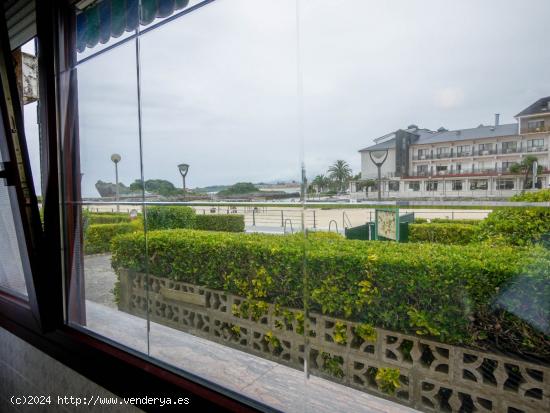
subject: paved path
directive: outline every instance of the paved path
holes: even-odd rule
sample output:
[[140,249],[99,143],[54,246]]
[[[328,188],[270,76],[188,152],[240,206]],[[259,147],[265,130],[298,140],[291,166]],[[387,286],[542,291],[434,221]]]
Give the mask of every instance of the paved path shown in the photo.
[[[304,412],[331,413],[412,413],[417,411],[348,387],[320,378],[312,376],[307,380],[303,372],[177,330],[152,322],[150,326],[150,355],[154,358],[163,361],[256,400],[260,401],[284,412],[295,413]],[[88,328],[99,334],[142,352],[147,353],[147,335],[146,320],[121,312],[91,301],[86,301]]]
[[111,266],[111,254],[96,254],[92,255],[84,255],[85,286],[85,293],[86,299],[111,308],[117,309],[114,299],[113,290],[116,280],[116,275]]
[[354,389],[312,376],[307,380],[302,372],[250,354],[152,322],[148,337],[146,320],[117,310],[112,292],[116,277],[111,267],[109,254],[85,255],[87,328],[99,334],[143,353],[147,353],[148,343],[151,356],[256,400],[286,412],[345,413],[407,413],[416,411]]

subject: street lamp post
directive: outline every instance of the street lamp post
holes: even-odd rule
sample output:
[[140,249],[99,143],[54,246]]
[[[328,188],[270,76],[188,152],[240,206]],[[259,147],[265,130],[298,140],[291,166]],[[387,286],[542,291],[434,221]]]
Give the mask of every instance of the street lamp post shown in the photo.
[[182,177],[183,183],[183,196],[185,200],[186,188],[186,176],[188,172],[189,168],[189,165],[184,163],[178,165],[178,169]]
[[381,201],[381,187],[382,183],[381,172],[381,168],[383,164],[386,160],[388,155],[388,149],[384,149],[386,150],[381,150],[369,151],[369,155],[372,162],[377,166],[378,178],[378,201]]
[[115,186],[116,194],[116,207],[118,213],[120,211],[119,202],[119,187],[118,168],[118,164],[121,160],[121,156],[120,155],[115,153],[111,155],[111,161],[114,163],[115,167],[115,182],[116,188]]

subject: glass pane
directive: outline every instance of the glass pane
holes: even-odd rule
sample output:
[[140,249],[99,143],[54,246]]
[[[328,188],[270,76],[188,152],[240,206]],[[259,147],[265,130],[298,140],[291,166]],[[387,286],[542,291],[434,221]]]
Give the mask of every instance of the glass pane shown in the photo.
[[[303,389],[303,341],[302,275],[303,239],[298,236],[302,227],[299,203],[300,181],[300,138],[297,132],[297,102],[295,38],[295,5],[293,1],[225,1],[221,0],[145,34],[140,39],[141,96],[148,260],[148,273],[138,275],[150,285],[150,355],[264,403],[286,411],[302,407]],[[270,248],[285,248],[289,251],[263,256]],[[131,266],[133,259],[130,254],[125,264]],[[170,205],[154,204],[159,201],[169,201]]]
[[[522,19],[520,5],[504,2],[402,1],[383,2],[356,0],[342,1],[300,1],[306,163],[313,193],[307,204],[306,215],[316,213],[316,227],[324,229],[332,219],[332,235],[308,234],[306,267],[310,317],[316,320],[308,345],[309,374],[306,404],[320,411],[402,411],[391,402],[423,411],[471,412],[476,411],[513,412],[547,409],[545,397],[549,378],[550,272],[550,221],[548,91],[550,55],[540,52],[550,31],[544,16]],[[327,389],[360,390],[351,397],[333,397],[321,404],[314,391],[321,381]],[[333,167],[338,159],[347,163],[352,170],[341,174]],[[345,237],[335,235],[337,225],[345,230]],[[539,3],[542,12],[550,12],[550,5]],[[514,49],[514,60],[505,57]],[[527,60],[533,71],[520,63]],[[521,203],[536,200],[535,206]]]
[[[16,195],[12,188],[5,186],[5,180],[0,179],[0,232],[2,235],[0,238],[0,288],[12,294],[27,296],[27,290],[25,280],[24,268],[28,271],[28,260],[24,243],[21,232],[19,212],[17,206]],[[1,155],[0,156],[0,162],[2,162]]]
[[[114,238],[126,234],[143,238],[143,219],[141,215],[143,192],[130,187],[130,183],[141,177],[141,159],[138,120],[136,54],[136,44],[133,40],[77,66],[78,85],[79,157],[80,174],[77,178],[80,184],[81,199],[76,199],[74,212],[78,217],[74,235],[75,245],[71,283],[71,306],[74,310],[70,317],[71,321],[84,326],[99,334],[147,353],[147,320],[118,312],[118,306],[121,298],[127,293],[119,288],[117,276],[113,269],[110,243]],[[147,303],[145,297],[127,297],[146,315]],[[145,254],[145,244],[141,243],[134,251],[141,262]]]

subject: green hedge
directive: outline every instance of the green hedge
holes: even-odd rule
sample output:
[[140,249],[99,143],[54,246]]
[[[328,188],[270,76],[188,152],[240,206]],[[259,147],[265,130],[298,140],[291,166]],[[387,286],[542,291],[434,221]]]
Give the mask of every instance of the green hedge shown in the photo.
[[194,228],[199,230],[233,232],[244,232],[245,228],[245,224],[244,215],[229,214],[225,215],[202,215],[196,215]]
[[548,189],[542,189],[532,192],[525,192],[521,194],[514,195],[511,199],[511,201],[535,202],[550,202],[550,188]]
[[480,226],[480,238],[497,244],[528,245],[535,243],[539,243],[550,234],[550,208],[546,207],[512,207],[508,208],[499,208],[490,213]]
[[108,224],[127,223],[131,221],[130,215],[123,213],[89,213],[84,215],[87,217],[89,225]]
[[[461,224],[476,225],[482,222],[484,220],[476,219],[455,219],[439,218],[435,218],[430,220],[430,223],[439,224],[444,224],[448,223],[457,224]],[[414,223],[417,224],[421,224],[428,223],[428,220],[425,218],[415,218]]]
[[109,252],[110,250],[110,243],[113,238],[118,235],[130,233],[139,230],[137,223],[119,223],[117,224],[103,224],[89,225],[85,231],[84,244],[84,248],[85,254],[93,254]]
[[147,226],[148,230],[172,229],[183,228],[194,228],[196,217],[195,211],[191,207],[183,206],[152,206],[147,208]]
[[[493,305],[501,290],[520,275],[537,287],[528,291],[529,300],[520,303],[524,312],[530,310],[544,321],[549,317],[550,288],[549,284],[550,252],[538,247],[529,249],[505,246],[494,248],[480,244],[463,246],[432,244],[355,241],[312,237],[305,247],[311,310],[360,321],[395,330],[432,336],[446,343],[463,344],[550,356],[548,337],[537,331],[528,323],[502,310],[495,309]],[[148,234],[148,272],[154,275],[225,290],[256,299],[269,301],[296,308],[303,308],[304,284],[303,270],[304,256],[303,235],[280,236],[263,234],[225,234],[189,230],[154,231]],[[144,271],[144,236],[138,233],[116,237],[113,241],[113,267]]]
[[478,235],[479,231],[477,225],[453,223],[449,223],[431,224],[433,223],[419,224],[409,224],[409,242],[428,242],[446,244],[468,244],[472,242],[478,241]]

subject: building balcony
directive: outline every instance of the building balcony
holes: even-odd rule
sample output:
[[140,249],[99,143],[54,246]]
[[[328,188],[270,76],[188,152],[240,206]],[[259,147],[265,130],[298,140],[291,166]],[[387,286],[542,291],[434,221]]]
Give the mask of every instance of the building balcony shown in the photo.
[[478,149],[474,151],[474,156],[487,156],[494,155],[498,153],[498,151],[495,147],[495,149]]
[[474,157],[501,155],[527,153],[534,153],[547,152],[549,148],[545,146],[527,147],[517,147],[512,147],[482,150],[477,149],[469,152],[457,152],[459,153],[452,152],[436,154],[418,155],[413,155],[412,160],[415,161],[462,158],[476,156]]
[[521,131],[522,134],[539,133],[550,132],[550,126],[542,126],[544,127],[528,128],[530,127],[523,128],[522,133]]
[[[515,173],[510,172],[510,167],[484,168],[474,167],[469,168],[463,168],[459,170],[426,171],[414,171],[410,173],[407,177],[449,177],[470,176],[481,175],[496,176],[500,174],[515,175],[524,175],[520,173],[513,174]],[[550,173],[550,168],[543,166],[543,174]]]

